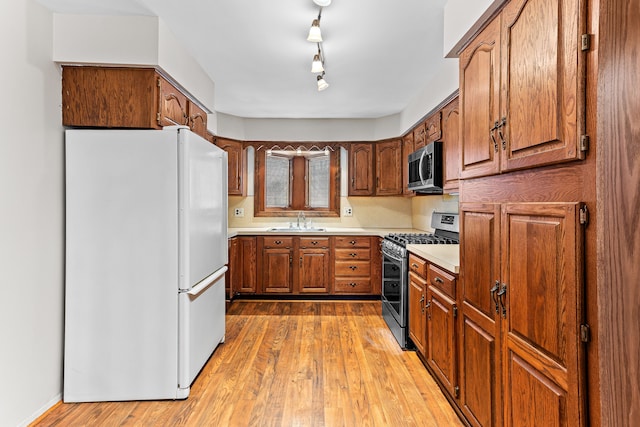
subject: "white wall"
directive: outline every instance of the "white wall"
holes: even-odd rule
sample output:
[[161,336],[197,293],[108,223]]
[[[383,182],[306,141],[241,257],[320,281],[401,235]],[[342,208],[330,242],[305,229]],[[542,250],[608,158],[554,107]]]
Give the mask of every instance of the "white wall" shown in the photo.
[[0,105],[0,115],[4,124],[0,145],[0,265],[2,294],[0,302],[0,426],[14,426],[28,423],[60,399],[62,382],[63,334],[63,229],[63,132],[61,124],[61,75],[52,60],[52,14],[33,0],[16,0],[0,2],[0,43],[2,55],[1,80],[3,84],[3,101]]
[[54,14],[53,40],[54,44],[53,60],[62,63],[103,64],[157,67],[165,72],[208,109],[213,111],[215,87],[213,82],[195,60],[187,53],[160,18],[145,16],[103,16]]
[[462,45],[460,41],[465,38],[474,33],[479,29],[478,22],[483,22],[501,6],[507,0],[449,0],[446,4],[444,10],[444,19],[443,50],[447,57],[453,58],[458,56],[458,52]]

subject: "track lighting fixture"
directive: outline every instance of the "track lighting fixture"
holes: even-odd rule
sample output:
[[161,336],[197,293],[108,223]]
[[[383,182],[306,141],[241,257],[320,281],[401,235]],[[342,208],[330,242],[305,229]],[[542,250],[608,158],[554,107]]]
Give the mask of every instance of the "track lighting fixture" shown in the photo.
[[317,81],[318,91],[323,91],[330,85],[324,80],[325,70],[324,66],[325,62],[324,53],[322,49],[322,37],[320,27],[321,16],[323,7],[331,5],[331,0],[313,0],[315,4],[320,7],[317,18],[313,20],[307,39],[308,41],[317,43],[317,54],[314,55],[311,70],[312,73],[316,74],[321,73],[321,74],[317,76]]

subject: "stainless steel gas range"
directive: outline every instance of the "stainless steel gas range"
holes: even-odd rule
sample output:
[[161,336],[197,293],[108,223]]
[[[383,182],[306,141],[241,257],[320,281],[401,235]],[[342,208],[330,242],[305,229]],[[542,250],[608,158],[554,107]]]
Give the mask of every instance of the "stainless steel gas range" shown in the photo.
[[382,271],[382,315],[401,348],[405,349],[413,347],[408,336],[408,253],[406,248],[407,244],[459,244],[459,219],[457,213],[451,213],[433,212],[430,225],[434,229],[434,233],[395,233],[385,236],[382,243],[383,266]]

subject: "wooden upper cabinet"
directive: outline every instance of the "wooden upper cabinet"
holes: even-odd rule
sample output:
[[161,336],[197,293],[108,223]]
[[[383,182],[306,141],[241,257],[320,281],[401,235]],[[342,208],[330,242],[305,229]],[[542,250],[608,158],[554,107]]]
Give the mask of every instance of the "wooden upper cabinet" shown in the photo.
[[585,7],[580,8],[581,0],[558,2],[554,0],[511,0],[501,12],[460,54],[460,94],[462,119],[461,178],[468,178],[569,161],[583,158],[585,147],[580,143],[585,127],[585,97],[583,93],[585,57],[578,42],[585,31]]
[[375,145],[376,175],[376,195],[384,196],[389,195],[401,195],[403,191],[402,174],[403,167],[402,162],[402,140],[398,139],[393,141],[377,143]]
[[201,136],[206,137],[207,131],[207,113],[200,107],[192,101],[188,101],[188,125],[193,132]]
[[460,71],[460,111],[462,116],[460,154],[460,178],[467,178],[499,173],[499,144],[490,130],[500,114],[499,105],[500,85],[499,76],[500,19],[498,15],[463,51],[459,57]]
[[413,133],[414,151],[424,146],[426,143],[427,138],[425,125],[424,121],[415,127]]
[[443,180],[444,184],[444,190],[447,191],[457,190],[459,186],[458,183],[459,176],[460,138],[459,125],[460,127],[460,114],[458,98],[457,96],[442,109],[442,134],[444,165],[444,176]]
[[64,126],[116,128],[160,128],[158,121],[160,91],[157,82],[158,75],[154,69],[98,67],[88,66],[62,66],[62,121]]
[[215,144],[220,148],[226,151],[228,156],[228,195],[245,195],[246,188],[244,176],[245,164],[245,158],[243,146],[241,142],[222,138],[216,138]]
[[433,114],[426,118],[424,122],[426,139],[425,140],[425,145],[430,143],[436,141],[440,140],[442,135],[441,122],[441,111],[437,111],[437,112]]
[[416,193],[408,189],[409,174],[408,171],[408,157],[414,150],[414,136],[413,132],[409,132],[408,134],[403,137],[402,144],[402,179],[403,195],[413,195]]
[[584,131],[585,99],[581,90],[585,58],[578,41],[585,30],[586,8],[580,6],[582,0],[571,0],[559,2],[555,0],[511,0],[502,12],[501,55],[501,84],[502,96],[500,122],[503,126],[497,131],[504,135],[502,170],[512,170],[567,161],[582,158],[584,153],[580,148],[579,140]]
[[156,77],[159,90],[159,112],[157,119],[159,126],[188,125],[188,101],[186,96],[166,80],[160,77]]
[[63,107],[62,116],[63,126],[110,128],[160,129],[165,126],[178,125],[187,125],[198,135],[207,138],[207,113],[177,87],[152,68],[134,68],[87,66],[62,66],[62,97]]
[[355,143],[350,145],[349,154],[349,196],[373,196],[375,192],[374,181],[374,170],[373,166],[374,152],[372,144],[368,143]]

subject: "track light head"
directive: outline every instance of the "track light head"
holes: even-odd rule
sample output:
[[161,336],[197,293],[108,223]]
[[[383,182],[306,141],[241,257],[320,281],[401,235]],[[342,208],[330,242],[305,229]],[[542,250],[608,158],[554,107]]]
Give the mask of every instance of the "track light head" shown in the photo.
[[318,91],[322,91],[329,87],[329,85],[324,79],[324,72],[322,75],[318,75],[317,77],[317,81]]
[[323,41],[322,39],[321,32],[318,19],[314,19],[307,38],[307,41],[318,43]]

